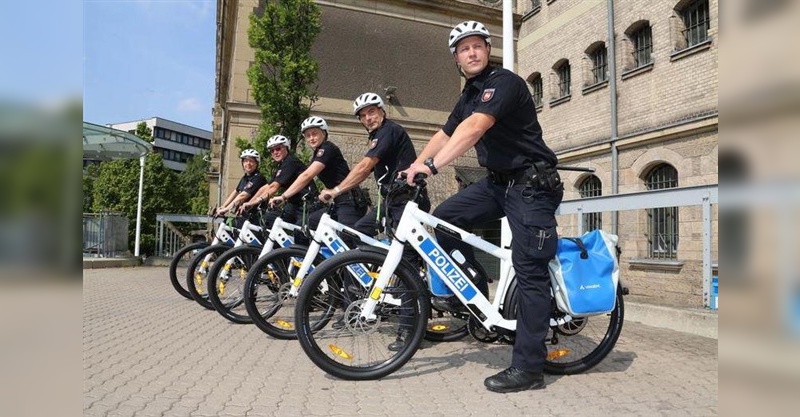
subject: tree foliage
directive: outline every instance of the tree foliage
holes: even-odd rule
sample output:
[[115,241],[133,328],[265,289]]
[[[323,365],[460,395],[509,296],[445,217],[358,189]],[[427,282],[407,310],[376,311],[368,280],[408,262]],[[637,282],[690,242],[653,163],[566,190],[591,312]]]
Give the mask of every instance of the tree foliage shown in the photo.
[[[144,172],[142,200],[141,252],[145,254],[155,254],[156,213],[181,213],[206,214],[208,207],[208,182],[206,176],[209,164],[200,154],[190,159],[184,172],[178,173],[165,167],[161,155],[155,152],[146,156]],[[135,231],[137,211],[140,167],[138,158],[105,162],[87,167],[83,180],[84,202],[84,211],[89,212],[111,211],[123,213],[129,219],[129,247],[133,248],[135,244]],[[143,122],[137,125],[135,135],[152,143],[152,130]]]
[[[155,250],[155,237],[156,213],[186,213],[187,197],[184,187],[181,186],[177,173],[165,167],[161,155],[153,153],[146,156],[143,181],[141,238],[141,253],[153,254]],[[127,216],[129,223],[129,247],[134,247],[137,212],[140,166],[138,158],[105,162],[101,164],[93,184],[92,212],[109,211],[120,212]]]
[[209,185],[207,175],[210,166],[209,162],[205,159],[206,153],[202,153],[194,156],[188,160],[186,169],[178,175],[180,187],[187,193],[187,211],[192,214],[202,215],[207,214],[209,205]]
[[261,0],[262,10],[250,14],[250,26],[248,32],[248,40],[255,53],[255,63],[248,69],[247,74],[253,93],[253,97],[261,110],[262,120],[254,145],[259,152],[266,150],[266,139],[275,134],[281,134],[291,139],[291,149],[295,150],[300,137],[299,130],[300,124],[310,113],[311,105],[317,100],[316,85],[318,74],[318,65],[310,53],[313,43],[321,29],[319,6],[312,0],[285,0],[271,1]]

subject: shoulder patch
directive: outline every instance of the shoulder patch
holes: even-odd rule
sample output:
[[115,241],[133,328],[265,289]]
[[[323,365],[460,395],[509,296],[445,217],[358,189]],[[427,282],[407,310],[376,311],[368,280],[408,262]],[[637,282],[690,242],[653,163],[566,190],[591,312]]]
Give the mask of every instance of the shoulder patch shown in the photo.
[[324,149],[321,149],[321,148],[317,151],[316,156],[317,157],[322,157],[324,153]]
[[369,147],[370,149],[374,149],[376,147],[378,140],[377,138],[371,140]]
[[282,171],[280,168],[278,171],[277,169],[275,176],[277,177],[278,175],[279,177]]
[[490,101],[493,98],[495,91],[494,87],[489,89],[485,89],[482,94],[481,99],[482,102],[486,102]]

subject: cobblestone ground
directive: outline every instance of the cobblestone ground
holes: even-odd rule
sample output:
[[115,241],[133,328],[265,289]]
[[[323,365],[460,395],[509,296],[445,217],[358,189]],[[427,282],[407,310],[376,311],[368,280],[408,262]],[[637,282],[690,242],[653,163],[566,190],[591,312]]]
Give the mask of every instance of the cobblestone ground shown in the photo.
[[252,325],[235,325],[177,294],[170,285],[165,266],[85,270],[83,334],[84,368],[84,416],[315,416],[346,415],[379,416],[534,416],[653,416],[716,416],[718,391],[717,340],[628,322],[613,352],[601,364],[587,373],[574,376],[546,376],[547,389],[510,394],[491,393],[483,388],[483,379],[510,364],[511,346],[479,343],[469,338],[456,342],[433,344],[428,342],[403,369],[382,380],[366,382],[341,381],[325,374],[311,363],[296,341],[274,340]]

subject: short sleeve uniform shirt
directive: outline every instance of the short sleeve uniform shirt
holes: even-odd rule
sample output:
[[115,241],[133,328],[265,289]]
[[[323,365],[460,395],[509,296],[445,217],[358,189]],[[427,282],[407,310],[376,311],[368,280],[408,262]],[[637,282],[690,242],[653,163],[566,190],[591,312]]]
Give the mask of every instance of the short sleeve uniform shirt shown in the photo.
[[311,162],[321,162],[326,167],[317,176],[327,189],[334,188],[344,180],[350,172],[349,167],[340,150],[336,145],[327,140],[314,150],[314,156]]
[[385,118],[383,125],[369,134],[369,148],[364,156],[377,158],[379,161],[374,168],[374,175],[376,180],[383,186],[388,184],[392,181],[395,174],[408,168],[416,158],[416,153],[410,138],[405,129],[398,124]]
[[529,167],[535,162],[542,161],[554,167],[558,161],[556,155],[543,141],[541,128],[537,119],[535,106],[524,80],[509,70],[489,66],[480,74],[468,80],[453,111],[442,129],[447,136],[452,136],[459,124],[475,112],[491,115],[495,118],[496,122],[475,145],[479,164],[493,171],[507,173]]

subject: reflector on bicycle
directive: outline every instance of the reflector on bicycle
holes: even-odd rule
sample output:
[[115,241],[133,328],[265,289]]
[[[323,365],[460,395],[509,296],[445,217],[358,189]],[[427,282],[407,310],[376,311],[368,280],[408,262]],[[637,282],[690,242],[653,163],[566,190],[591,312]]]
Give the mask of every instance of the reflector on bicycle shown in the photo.
[[329,347],[336,355],[344,359],[350,360],[354,358],[346,352],[340,348],[330,343]]
[[559,350],[554,350],[547,353],[547,358],[548,360],[553,361],[566,356],[570,354],[571,352],[570,350],[566,349],[557,349]]

